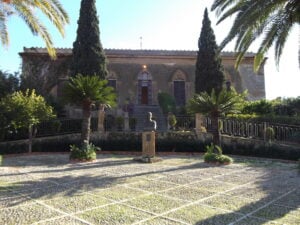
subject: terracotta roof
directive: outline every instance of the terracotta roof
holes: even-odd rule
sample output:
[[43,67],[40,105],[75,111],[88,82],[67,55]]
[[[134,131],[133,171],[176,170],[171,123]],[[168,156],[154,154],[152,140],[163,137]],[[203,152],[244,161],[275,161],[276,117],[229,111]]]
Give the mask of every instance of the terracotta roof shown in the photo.
[[[118,55],[139,56],[196,56],[198,51],[194,50],[171,50],[139,49],[104,49],[105,53],[108,55]],[[24,54],[28,53],[35,54],[47,54],[47,50],[46,48],[42,48],[34,47],[28,48],[24,47],[24,51],[19,54]],[[72,49],[70,48],[56,48],[57,55],[62,54],[72,54]],[[221,56],[235,57],[235,52],[221,52]],[[254,57],[255,53],[250,52],[245,54],[246,57]]]

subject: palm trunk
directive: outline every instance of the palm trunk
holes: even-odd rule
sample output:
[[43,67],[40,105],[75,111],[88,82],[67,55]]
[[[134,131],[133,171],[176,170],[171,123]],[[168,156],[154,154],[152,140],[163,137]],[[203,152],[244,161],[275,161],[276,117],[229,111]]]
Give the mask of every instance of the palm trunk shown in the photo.
[[214,145],[216,145],[220,146],[221,141],[220,140],[221,134],[220,136],[219,125],[218,120],[219,120],[217,116],[212,116],[211,119],[211,132],[213,136],[213,141]]
[[91,103],[88,101],[87,101],[83,103],[83,116],[82,125],[81,142],[82,146],[83,146],[85,142],[89,143],[90,137],[90,133],[91,115]]

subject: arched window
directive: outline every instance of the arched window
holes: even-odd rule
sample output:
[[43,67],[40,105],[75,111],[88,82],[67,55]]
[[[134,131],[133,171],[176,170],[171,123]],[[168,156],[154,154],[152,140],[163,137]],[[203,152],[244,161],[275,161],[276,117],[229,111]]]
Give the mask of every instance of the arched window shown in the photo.
[[108,76],[107,77],[108,83],[107,85],[114,88],[116,92],[117,88],[117,77],[115,72],[109,72]]
[[177,70],[174,74],[172,78],[173,84],[173,95],[175,99],[175,101],[177,106],[184,106],[186,103],[186,76],[181,70]]

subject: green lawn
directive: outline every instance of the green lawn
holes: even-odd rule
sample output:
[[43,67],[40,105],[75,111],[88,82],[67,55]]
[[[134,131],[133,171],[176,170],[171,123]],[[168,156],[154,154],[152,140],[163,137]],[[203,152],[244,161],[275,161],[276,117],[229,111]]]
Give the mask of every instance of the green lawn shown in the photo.
[[51,155],[40,155],[9,157],[3,159],[3,164],[0,168],[0,224],[97,224],[159,224],[206,224],[218,225],[225,224],[247,225],[278,224],[300,224],[300,176],[297,170],[297,165],[273,160],[237,158],[233,164],[225,166],[216,166],[204,163],[202,159],[196,156],[190,157],[178,156],[163,157],[161,162],[150,164],[137,163],[130,157],[110,155],[98,155],[98,159],[94,162],[88,163],[69,163],[67,154],[55,154]]

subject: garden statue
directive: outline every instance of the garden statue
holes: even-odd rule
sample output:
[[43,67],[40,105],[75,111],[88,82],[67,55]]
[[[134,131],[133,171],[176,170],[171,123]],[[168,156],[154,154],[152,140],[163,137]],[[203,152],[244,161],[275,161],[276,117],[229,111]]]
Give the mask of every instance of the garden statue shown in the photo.
[[156,121],[152,118],[152,114],[153,113],[149,112],[148,113],[147,119],[145,123],[145,129],[143,130],[151,131],[155,131],[157,129],[157,125]]

